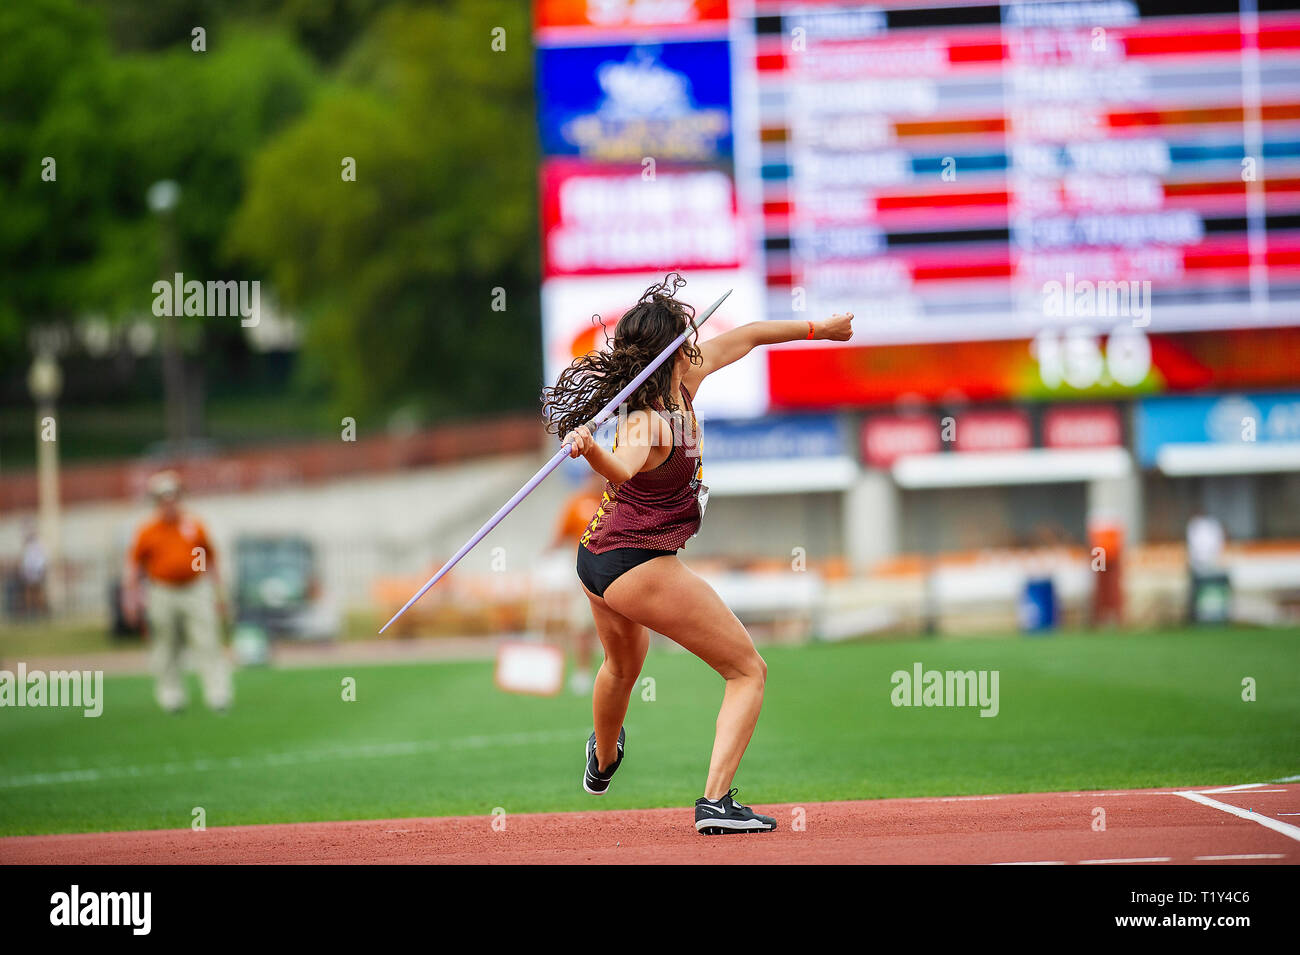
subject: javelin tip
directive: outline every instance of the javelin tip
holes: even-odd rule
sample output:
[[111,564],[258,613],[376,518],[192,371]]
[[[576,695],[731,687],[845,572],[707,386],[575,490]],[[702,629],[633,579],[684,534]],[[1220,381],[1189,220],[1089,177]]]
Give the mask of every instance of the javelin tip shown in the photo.
[[728,289],[700,316],[691,323],[691,328],[696,331],[702,326],[730,295],[734,289]]

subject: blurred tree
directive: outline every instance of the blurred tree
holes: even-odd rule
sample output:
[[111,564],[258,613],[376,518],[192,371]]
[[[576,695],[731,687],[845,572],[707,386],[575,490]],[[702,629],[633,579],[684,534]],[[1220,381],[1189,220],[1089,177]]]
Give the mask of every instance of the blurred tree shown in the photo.
[[[94,247],[92,231],[81,217],[84,207],[66,191],[70,169],[61,163],[64,157],[39,146],[37,135],[66,85],[93,75],[107,60],[108,50],[100,20],[75,0],[32,0],[24,4],[0,4],[0,163],[0,187],[3,191],[0,207],[0,367],[14,374],[24,371],[27,358],[26,330],[33,317],[48,319],[72,314],[76,298],[61,280],[66,263],[85,261]],[[43,178],[45,156],[54,157],[53,182]]]
[[[7,51],[0,69],[0,92],[20,106],[17,129],[0,123],[0,163],[18,186],[0,227],[0,282],[7,290],[0,299],[0,347],[10,348],[0,359],[7,369],[23,361],[22,328],[92,313],[115,319],[151,313],[154,281],[170,266],[201,280],[236,278],[221,246],[230,218],[243,195],[246,158],[308,105],[318,80],[313,62],[283,32],[228,30],[202,54],[190,50],[188,29],[165,52],[114,57],[109,51],[102,18],[67,0],[34,0],[0,12],[0,40]],[[183,340],[189,353],[189,401],[201,406],[204,358],[223,353],[223,343],[243,336],[237,320],[185,319]],[[145,201],[150,184],[166,178],[181,185],[170,251],[163,250],[163,230]],[[41,160],[48,155],[57,161],[57,181],[41,181]]]
[[[327,380],[342,414],[357,414],[415,404],[427,414],[469,413],[535,405],[540,380],[532,75],[528,6],[515,0],[458,0],[432,8],[391,7],[377,19],[344,61],[337,84],[303,118],[261,152],[251,170],[249,190],[230,234],[230,248],[266,265],[281,297],[311,319],[307,332],[307,380]],[[504,28],[506,51],[492,50],[492,29]],[[355,160],[356,181],[344,181],[342,163],[348,156]],[[493,310],[494,288],[504,290],[506,310]]]
[[224,25],[234,23],[287,32],[305,49],[323,63],[331,63],[342,54],[376,14],[396,0],[87,0],[105,14],[114,47],[120,50],[155,50],[170,47],[196,27],[204,27],[210,39],[219,39]]

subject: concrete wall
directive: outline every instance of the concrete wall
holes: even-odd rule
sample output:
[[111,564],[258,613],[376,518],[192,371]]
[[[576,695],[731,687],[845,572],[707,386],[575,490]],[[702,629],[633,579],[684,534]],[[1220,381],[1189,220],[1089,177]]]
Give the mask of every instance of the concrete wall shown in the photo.
[[744,559],[768,559],[787,563],[792,560],[794,547],[803,547],[807,561],[814,561],[839,556],[844,553],[843,494],[836,492],[811,494],[755,495],[710,498],[700,535],[688,544],[685,552],[688,557],[729,556]]
[[[234,540],[242,534],[289,532],[304,534],[317,544],[325,591],[344,605],[367,601],[374,577],[419,574],[440,558],[448,557],[535,472],[545,459],[534,453],[397,472],[381,477],[354,478],[251,493],[199,495],[187,499],[184,505],[206,523],[219,555],[232,553]],[[133,529],[151,513],[147,500],[72,505],[64,509],[61,530],[63,556],[74,569],[67,591],[72,610],[82,613],[103,613],[110,579],[115,576]],[[493,548],[504,547],[507,566],[529,566],[549,543],[562,503],[573,485],[557,474],[531,495],[462,565],[469,569],[487,571]],[[0,555],[15,556],[20,549],[23,522],[32,516],[30,512],[13,512],[0,516]]]

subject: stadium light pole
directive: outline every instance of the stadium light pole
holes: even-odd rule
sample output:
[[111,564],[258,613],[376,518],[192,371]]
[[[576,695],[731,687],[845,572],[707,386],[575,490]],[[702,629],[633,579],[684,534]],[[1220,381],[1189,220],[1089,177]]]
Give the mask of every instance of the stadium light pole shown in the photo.
[[62,372],[52,352],[41,348],[32,364],[27,379],[28,388],[36,407],[35,421],[37,473],[37,501],[39,536],[46,553],[47,574],[46,579],[47,601],[52,613],[62,608],[64,595],[63,580],[60,570],[60,497],[58,431],[55,403],[62,389]]
[[[186,404],[184,369],[178,339],[174,308],[162,317],[161,355],[163,375],[165,413],[168,441],[174,452],[182,450],[188,439],[188,416]],[[169,283],[173,280],[177,264],[176,236],[173,214],[180,197],[180,186],[173,180],[162,180],[150,185],[146,197],[147,204],[158,220],[162,247],[162,269],[164,276]]]

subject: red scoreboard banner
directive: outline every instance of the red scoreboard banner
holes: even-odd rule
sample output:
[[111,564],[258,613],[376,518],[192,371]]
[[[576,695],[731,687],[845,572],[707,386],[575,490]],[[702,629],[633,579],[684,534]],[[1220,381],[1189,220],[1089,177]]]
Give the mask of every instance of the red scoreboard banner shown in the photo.
[[536,0],[534,7],[534,22],[538,31],[556,27],[592,27],[606,30],[623,28],[680,27],[703,23],[726,25],[729,15],[727,0]]

